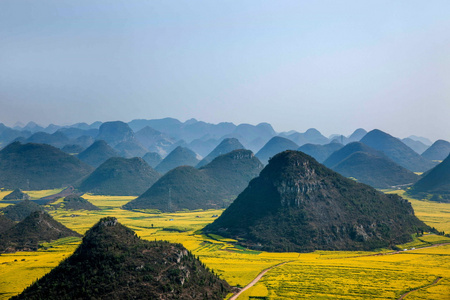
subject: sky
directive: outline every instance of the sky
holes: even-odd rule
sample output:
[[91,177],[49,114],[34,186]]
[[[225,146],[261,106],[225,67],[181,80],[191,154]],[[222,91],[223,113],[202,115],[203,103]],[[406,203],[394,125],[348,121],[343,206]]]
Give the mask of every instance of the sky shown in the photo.
[[142,0],[138,1],[2,0],[0,4],[0,122],[10,126],[16,123],[33,121],[45,126],[51,123],[62,125],[85,122],[175,117],[183,121],[192,118],[213,123],[226,122],[256,124],[268,121],[277,132],[293,130],[303,132],[312,127],[327,135],[337,133],[347,135],[361,127],[367,130],[378,128],[401,138],[413,135],[450,140],[450,1],[192,1]]

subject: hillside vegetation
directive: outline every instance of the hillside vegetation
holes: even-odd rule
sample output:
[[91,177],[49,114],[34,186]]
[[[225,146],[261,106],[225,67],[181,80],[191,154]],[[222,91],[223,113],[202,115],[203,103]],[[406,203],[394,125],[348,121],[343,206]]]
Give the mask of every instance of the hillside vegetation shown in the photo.
[[20,188],[24,190],[32,189],[37,190],[59,188],[63,186],[68,186],[84,176],[88,175],[94,169],[77,158],[61,151],[53,146],[42,144],[32,144],[34,143],[22,144],[19,142],[14,142],[0,151],[0,186],[4,188],[11,189]]
[[87,232],[82,243],[72,255],[49,273],[18,296],[11,299],[116,299],[223,299],[230,289],[229,285],[211,272],[197,259],[180,244],[173,244],[162,241],[146,241],[139,238],[133,231],[119,223],[116,218],[108,217],[102,219]]
[[258,177],[252,180],[249,185],[215,222],[205,227],[205,232],[217,234],[239,240],[240,244],[256,249],[272,251],[297,251],[301,252],[317,250],[367,250],[384,247],[391,247],[396,244],[410,241],[412,234],[429,230],[428,226],[414,216],[414,212],[409,202],[395,195],[386,195],[368,186],[346,178],[320,164],[311,157],[299,151],[286,151],[274,156]]
[[31,251],[36,251],[40,242],[46,241],[47,242],[65,237],[72,236],[79,237],[79,234],[69,229],[60,223],[56,221],[49,215],[45,212],[41,211],[36,211],[32,213],[22,221],[0,234],[0,252]]
[[140,195],[155,183],[161,175],[152,168],[141,158],[136,157],[128,159],[119,157],[114,157],[109,159],[101,165],[85,179],[81,183],[78,187],[81,192],[105,195]]
[[195,209],[201,209],[222,208],[228,206],[231,201],[242,191],[251,179],[257,176],[262,169],[262,164],[253,154],[250,150],[236,150],[220,156],[216,158],[209,164],[199,169],[188,166],[184,166],[178,167],[170,171],[162,177],[143,194],[136,199],[130,202],[123,207],[126,209],[157,209],[163,211],[178,211],[184,209],[194,210]]

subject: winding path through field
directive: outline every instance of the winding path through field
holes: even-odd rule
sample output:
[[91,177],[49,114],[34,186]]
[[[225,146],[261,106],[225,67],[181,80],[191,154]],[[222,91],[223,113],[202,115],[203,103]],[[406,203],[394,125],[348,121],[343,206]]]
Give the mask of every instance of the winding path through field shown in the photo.
[[437,277],[431,284],[415,289],[408,292],[404,294],[399,298],[398,299],[398,300],[402,300],[403,299],[408,295],[413,292],[423,288],[427,288],[436,284],[443,278],[441,277]]
[[[232,296],[229,300],[236,300],[242,293],[256,284],[267,272],[276,267],[277,267],[293,261],[286,261],[273,266],[269,268],[265,269],[260,273],[259,273],[257,277],[246,286],[239,291],[239,292]],[[403,299],[409,294],[420,289],[424,288],[429,287],[438,283],[442,278],[443,277],[437,277],[432,283],[426,286],[412,290],[402,295],[398,300],[402,300]],[[398,254],[403,252],[405,251],[395,251],[397,252],[379,253],[375,254],[363,255],[351,257],[345,257],[348,258],[352,258],[372,256],[390,255],[394,254]],[[436,247],[450,244],[450,243],[440,243],[442,244],[437,244],[419,248],[408,250],[406,251],[411,251],[429,248],[433,248]],[[333,258],[336,259],[343,259],[341,258]]]
[[236,294],[232,296],[229,300],[235,300],[245,291],[253,286],[270,270],[276,267],[277,267],[293,261],[286,261],[273,266],[269,268],[265,269],[260,273],[258,275],[256,278],[243,288]]

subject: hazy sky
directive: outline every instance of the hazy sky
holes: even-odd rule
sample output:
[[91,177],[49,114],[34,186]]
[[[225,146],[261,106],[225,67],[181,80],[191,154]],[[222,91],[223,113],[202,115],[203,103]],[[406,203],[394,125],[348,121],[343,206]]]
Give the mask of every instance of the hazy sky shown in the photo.
[[142,0],[138,1],[0,0],[0,121],[10,126],[17,122],[34,121],[43,125],[115,120],[129,121],[138,118],[153,118],[174,117],[183,121],[192,118],[214,123],[225,121],[256,124],[269,121],[277,131],[294,130],[302,132],[313,126],[326,135],[334,133],[349,134],[358,127],[368,129],[379,128],[401,138],[413,134],[450,140],[450,1],[173,1]]

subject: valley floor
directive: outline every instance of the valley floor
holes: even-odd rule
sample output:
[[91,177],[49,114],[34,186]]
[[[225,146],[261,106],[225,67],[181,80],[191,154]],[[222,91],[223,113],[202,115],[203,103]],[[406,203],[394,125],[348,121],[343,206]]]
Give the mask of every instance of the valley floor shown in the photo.
[[[104,216],[116,216],[119,222],[131,228],[141,237],[149,240],[160,239],[181,243],[196,255],[210,268],[234,286],[244,287],[254,279],[265,269],[284,263],[271,269],[253,286],[240,295],[237,299],[398,299],[409,291],[413,291],[404,299],[449,299],[450,291],[450,238],[434,235],[425,235],[408,244],[398,246],[406,251],[351,252],[347,251],[318,251],[311,253],[274,253],[254,251],[235,246],[232,240],[213,235],[209,236],[202,235],[198,230],[215,219],[214,215],[220,215],[221,210],[195,211],[166,214],[157,214],[149,212],[135,212],[119,209],[134,197],[92,196],[83,196],[102,210],[93,212],[81,211],[51,210],[50,214],[57,220],[73,230],[83,233]],[[80,238],[66,238],[50,243],[43,244],[43,248],[36,252],[20,252],[0,255],[0,299],[6,299],[20,292],[34,281],[48,272],[62,260],[70,255],[81,242]],[[450,204],[443,204],[411,200],[418,217],[440,231],[450,232]],[[40,197],[54,191],[40,191],[30,195]],[[0,208],[9,205],[0,201]],[[441,277],[436,284],[432,284],[436,279]],[[6,192],[0,192],[1,199]]]

